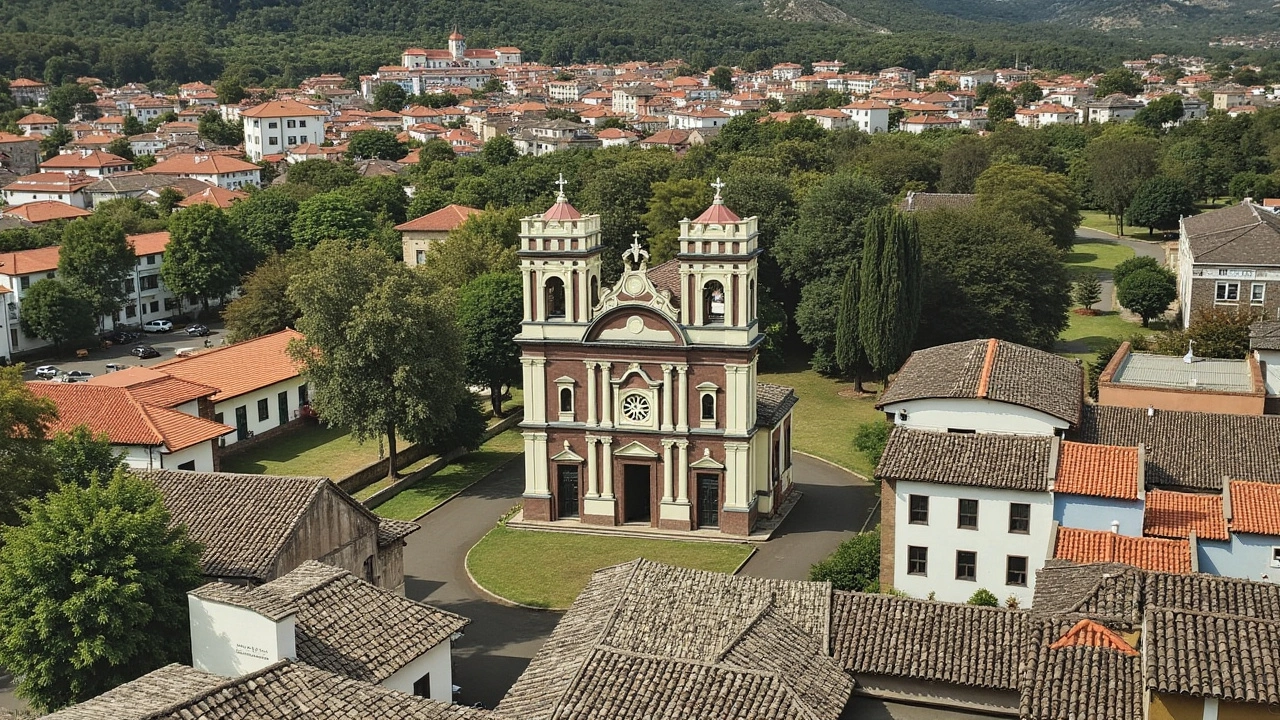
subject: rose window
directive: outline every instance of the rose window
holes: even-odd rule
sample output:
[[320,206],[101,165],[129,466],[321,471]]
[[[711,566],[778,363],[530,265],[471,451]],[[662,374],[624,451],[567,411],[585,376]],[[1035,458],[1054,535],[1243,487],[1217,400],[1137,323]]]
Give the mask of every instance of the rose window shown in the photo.
[[630,395],[623,399],[622,406],[622,413],[630,422],[641,423],[646,422],[649,418],[651,409],[649,401],[644,397],[640,395]]

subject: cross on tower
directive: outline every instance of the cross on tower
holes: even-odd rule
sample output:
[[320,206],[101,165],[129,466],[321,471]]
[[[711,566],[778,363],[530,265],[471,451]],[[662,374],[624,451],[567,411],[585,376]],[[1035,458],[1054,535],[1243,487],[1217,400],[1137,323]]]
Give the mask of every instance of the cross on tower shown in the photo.
[[567,199],[564,192],[564,187],[568,184],[561,173],[558,180],[554,184],[558,185],[558,191],[557,202],[565,202]]
[[628,250],[622,256],[633,264],[637,266],[648,260],[650,256],[649,252],[642,247],[640,243],[640,233],[637,231],[633,233],[633,242]]
[[720,177],[717,177],[715,182],[711,183],[711,185],[715,190],[714,202],[722,202],[721,191],[725,186]]

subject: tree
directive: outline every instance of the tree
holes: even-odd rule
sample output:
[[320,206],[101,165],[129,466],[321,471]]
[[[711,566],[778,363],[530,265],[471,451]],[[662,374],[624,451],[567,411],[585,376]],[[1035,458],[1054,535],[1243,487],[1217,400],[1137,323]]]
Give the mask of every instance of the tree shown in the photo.
[[64,233],[59,251],[58,277],[73,291],[89,302],[95,317],[112,315],[122,307],[127,294],[124,289],[124,281],[133,271],[137,258],[121,224],[106,217],[96,215],[69,223]]
[[518,268],[516,252],[519,225],[518,212],[513,209],[503,210],[490,209],[483,213],[472,215],[459,227],[450,232],[444,241],[432,242],[427,251],[425,271],[438,287],[459,288],[484,274],[512,272]]
[[988,102],[987,107],[987,115],[988,121],[992,124],[1011,119],[1015,116],[1017,109],[1017,104],[1013,97],[1007,94],[994,95]]
[[73,140],[75,136],[63,125],[59,124],[39,141],[39,145],[41,156],[43,160],[48,160],[59,154],[60,148]]
[[1193,351],[1196,356],[1207,358],[1239,359],[1247,357],[1250,351],[1250,326],[1262,319],[1263,311],[1244,308],[1210,306],[1193,312],[1186,331],[1167,330],[1156,337],[1154,351],[1180,355],[1188,350],[1188,341],[1194,341]]
[[878,527],[872,531],[859,534],[842,542],[830,556],[810,567],[809,580],[819,582],[830,582],[834,589],[857,592],[877,592],[879,588],[880,556],[880,532]]
[[19,320],[22,331],[27,335],[41,338],[52,343],[57,353],[67,341],[83,339],[92,335],[96,326],[93,304],[82,295],[67,284],[58,279],[44,278],[32,285],[23,298]]
[[121,137],[113,140],[106,146],[105,150],[109,153],[123,158],[129,160],[134,160],[135,156],[128,138]]
[[1038,167],[1001,163],[992,166],[979,177],[975,185],[976,201],[979,208],[988,213],[1009,215],[1045,233],[1058,248],[1069,249],[1074,244],[1076,227],[1081,223],[1079,199],[1065,176]]
[[520,156],[510,135],[501,134],[494,137],[484,143],[481,152],[481,160],[486,166],[493,167],[505,166],[515,161]]
[[501,417],[504,387],[517,383],[521,380],[520,349],[513,339],[519,333],[522,320],[522,279],[517,273],[489,273],[481,276],[463,286],[458,293],[457,315],[462,335],[467,382],[489,389],[492,412],[495,417]]
[[808,282],[802,286],[795,314],[795,321],[799,338],[812,349],[810,364],[815,371],[828,376],[839,376],[842,372],[837,360],[837,336],[841,298],[841,279],[837,276],[825,276]]
[[188,661],[190,654],[186,593],[203,582],[200,566],[201,547],[187,536],[185,526],[174,526],[156,487],[119,469],[107,480],[93,480],[87,488],[69,483],[32,506],[24,517],[25,525],[6,529],[0,549],[0,663],[20,677],[17,692],[42,710],[49,711],[89,699],[167,663]]
[[873,213],[867,224],[860,270],[859,336],[870,369],[880,377],[886,377],[900,367],[910,353],[920,318],[922,281],[919,230],[914,216],[908,216],[892,208],[884,208]]
[[303,367],[303,372],[314,388],[313,405],[328,423],[350,430],[359,441],[381,436],[387,440],[390,476],[396,477],[397,438],[429,443],[449,434],[462,404],[468,400],[464,379],[464,361],[460,334],[447,297],[436,291],[425,275],[389,259],[380,249],[367,245],[325,241],[313,251],[307,268],[291,281],[288,296],[303,312],[296,325],[306,338],[290,347],[290,353]]
[[1123,235],[1124,216],[1139,188],[1156,173],[1159,144],[1155,139],[1132,134],[1107,133],[1091,141],[1086,148],[1084,157],[1088,165],[1091,178],[1091,195],[1109,213],[1116,218],[1118,235]]
[[940,156],[941,176],[938,192],[951,193],[972,193],[977,180],[990,164],[990,154],[983,139],[975,136],[960,136]]
[[359,176],[351,165],[343,163],[337,163],[321,159],[311,159],[292,164],[288,169],[286,176],[288,184],[304,184],[312,186],[321,192],[330,192],[354,183],[358,180]]
[[861,424],[855,429],[854,440],[855,449],[862,453],[873,467],[877,466],[885,449],[892,424],[881,420],[877,420]]
[[1195,198],[1189,188],[1181,181],[1167,177],[1157,176],[1148,180],[1139,187],[1126,211],[1128,221],[1132,226],[1146,227],[1153,235],[1156,228],[1166,229],[1176,227],[1181,218],[1196,214]]
[[277,186],[251,193],[249,197],[233,204],[227,211],[228,219],[244,241],[256,249],[259,254],[265,257],[271,254],[284,252],[292,247],[292,225],[299,209],[299,202]]
[[1150,320],[1163,315],[1177,295],[1175,278],[1169,270],[1144,268],[1131,273],[1116,285],[1117,300],[1122,306],[1141,316],[1142,327],[1147,327]]
[[51,90],[46,104],[50,114],[62,123],[69,122],[75,118],[80,105],[91,105],[97,101],[97,96],[87,87],[73,82],[61,85]]
[[364,130],[353,133],[350,137],[346,156],[351,159],[376,159],[396,161],[405,157],[407,150],[405,144],[399,141],[393,132],[382,130]]
[[404,108],[407,103],[408,94],[400,85],[393,83],[383,83],[378,86],[374,93],[374,110],[390,110],[398,112]]
[[[404,181],[399,175],[381,175],[377,176],[364,177],[343,191],[358,206],[376,218],[381,216],[394,225],[405,222],[409,199],[405,192]],[[398,249],[400,243],[399,234],[395,233],[395,243]]]
[[248,93],[238,77],[225,77],[215,82],[215,90],[217,97],[219,103],[225,105],[233,105],[238,103],[248,97]]
[[859,334],[860,278],[859,264],[855,261],[851,263],[845,275],[842,285],[836,327],[835,350],[835,363],[844,375],[852,378],[857,392],[865,392],[862,383],[863,374],[869,370],[867,357]]
[[1039,85],[1032,81],[1025,81],[1013,87],[1010,92],[1012,96],[1019,105],[1028,106],[1035,102],[1040,101],[1044,96],[1044,92]]
[[237,233],[224,212],[213,204],[201,203],[174,214],[170,221],[170,239],[160,271],[161,279],[175,295],[199,298],[207,311],[210,299],[225,297],[238,283],[242,274],[256,263],[256,255]]
[[122,127],[122,133],[126,138],[136,135],[145,133],[145,127],[139,119],[135,116],[127,113],[124,117]]
[[820,277],[842,277],[851,262],[861,255],[864,225],[874,209],[887,203],[888,199],[875,180],[859,173],[842,173],[823,178],[819,184],[809,189],[800,205],[796,223],[778,241],[775,252],[784,277],[790,281],[803,285]]
[[1102,288],[1101,281],[1096,273],[1084,273],[1074,282],[1072,293],[1072,300],[1086,310],[1092,310],[1092,306],[1101,300]]
[[1124,68],[1116,68],[1106,72],[1096,83],[1095,95],[1100,98],[1117,93],[1132,96],[1143,91],[1143,81],[1136,73]]
[[57,433],[49,444],[48,452],[56,472],[56,481],[59,486],[70,484],[86,488],[96,479],[105,482],[112,477],[116,469],[122,467],[124,454],[115,452],[106,433],[95,436],[83,424],[68,432]]
[[1173,92],[1159,97],[1149,103],[1135,114],[1134,122],[1155,131],[1160,131],[1167,125],[1172,125],[1183,118],[1184,108],[1181,97]]
[[968,605],[987,607],[1000,607],[998,598],[990,591],[984,588],[976,590],[967,602]]
[[244,142],[244,136],[243,125],[226,122],[217,111],[210,110],[200,116],[197,126],[197,131],[200,137],[212,143],[219,145],[234,146]]
[[374,220],[371,214],[356,204],[352,199],[342,192],[333,191],[315,195],[300,204],[291,231],[294,246],[311,248],[326,240],[336,240],[352,243],[367,239],[374,232]]
[[36,396],[24,380],[22,364],[0,368],[0,427],[5,428],[0,433],[0,477],[5,478],[0,484],[0,526],[17,524],[20,518],[19,511],[27,501],[42,495],[55,487],[55,470],[49,455],[45,452],[48,426],[58,417],[56,407],[51,400]]
[[674,257],[678,251],[679,221],[683,219],[697,217],[712,201],[711,193],[706,182],[698,179],[673,179],[665,182],[655,183],[652,187],[652,194],[648,202],[648,211],[641,216],[649,232],[653,265],[657,265]]
[[1158,260],[1153,257],[1142,255],[1136,255],[1117,264],[1112,273],[1112,280],[1117,285],[1124,281],[1127,276],[1139,270],[1144,269],[1160,270],[1163,267]]
[[722,92],[727,93],[732,92],[734,86],[733,79],[733,73],[731,69],[726,67],[721,66],[716,68],[710,75],[710,84]]
[[300,312],[296,305],[289,299],[287,292],[289,284],[296,273],[306,262],[306,250],[300,250],[270,256],[244,279],[239,295],[227,305],[222,314],[230,342],[239,342],[280,331],[295,324]]

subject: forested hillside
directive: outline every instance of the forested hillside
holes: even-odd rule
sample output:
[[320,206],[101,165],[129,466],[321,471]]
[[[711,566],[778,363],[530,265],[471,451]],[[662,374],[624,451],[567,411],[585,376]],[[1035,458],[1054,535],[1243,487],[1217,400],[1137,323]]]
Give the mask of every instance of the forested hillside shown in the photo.
[[1255,34],[1280,29],[1280,13],[1275,12],[1273,0],[1058,0],[1054,2],[1039,0],[919,0],[922,6],[938,14],[982,22],[1051,23],[1101,30],[1118,36],[1157,40],[1167,39],[1208,40],[1230,34]]

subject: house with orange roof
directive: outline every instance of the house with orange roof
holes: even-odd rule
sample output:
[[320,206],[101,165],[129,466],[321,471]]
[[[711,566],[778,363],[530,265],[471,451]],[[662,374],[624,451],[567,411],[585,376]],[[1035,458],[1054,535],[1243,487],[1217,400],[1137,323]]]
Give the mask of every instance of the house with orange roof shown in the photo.
[[[66,432],[83,425],[95,435],[106,435],[113,449],[122,454],[124,463],[131,468],[145,470],[171,469],[210,472],[218,470],[215,459],[217,442],[222,436],[234,432],[234,428],[185,412],[152,399],[144,392],[136,394],[128,387],[98,384],[33,381],[26,384],[36,396],[51,400],[57,407],[58,417],[50,426],[50,432]],[[206,387],[196,390],[208,397],[215,389]]]
[[9,82],[9,92],[17,104],[23,106],[33,106],[42,105],[48,100],[50,89],[46,83],[28,78],[20,77]]
[[863,132],[869,134],[888,132],[890,114],[895,107],[888,103],[877,100],[858,100],[841,107],[840,111],[849,116],[855,126]]
[[671,113],[669,117],[669,127],[681,130],[717,130],[726,124],[730,118],[728,114],[720,110],[709,107],[685,107]]
[[125,158],[101,150],[82,148],[62,153],[40,163],[41,172],[62,173],[69,175],[84,175],[95,178],[102,178],[116,173],[132,171],[133,163]]
[[0,167],[19,175],[25,175],[36,172],[40,161],[39,142],[36,138],[0,131]]
[[1143,446],[1129,447],[1084,443],[1063,440],[1058,449],[1056,473],[1052,485],[1054,497],[1054,522],[1063,527],[1113,532],[1133,537],[1143,535],[1146,492],[1145,454]]
[[1194,538],[1172,539],[1127,536],[1114,532],[1061,527],[1057,529],[1053,544],[1053,558],[1081,564],[1106,563],[1119,563],[1151,571],[1180,574],[1187,574],[1198,571]]
[[961,126],[961,122],[958,118],[936,115],[914,115],[903,119],[898,127],[905,132],[917,134],[931,130],[956,129]]
[[1015,114],[1015,120],[1021,127],[1038,128],[1056,124],[1078,124],[1080,115],[1073,109],[1056,103],[1042,103],[1029,108],[1019,108]]
[[53,201],[69,205],[76,208],[85,209],[89,206],[88,199],[84,189],[95,182],[97,178],[76,174],[70,175],[60,172],[39,172],[20,177],[2,188],[0,192],[6,204],[15,206],[35,202]]
[[25,116],[16,121],[15,124],[25,135],[46,135],[50,133],[57,127],[59,123],[57,119],[51,116],[38,113],[33,113]]
[[212,185],[206,189],[197,193],[193,193],[177,203],[177,206],[185,208],[200,204],[210,204],[223,209],[229,208],[234,203],[248,197],[247,193],[236,190],[231,190]]
[[329,114],[328,110],[315,107],[292,100],[283,100],[264,103],[241,111],[240,115],[244,128],[246,155],[253,161],[261,160],[263,155],[277,153],[287,148],[307,143],[321,145],[325,142],[324,123]]
[[4,216],[24,220],[33,224],[38,224],[60,220],[69,220],[91,216],[91,212],[68,204],[64,202],[52,200],[44,200],[8,207],[1,211]]
[[640,138],[639,134],[632,131],[616,128],[608,128],[597,132],[596,136],[601,141],[602,147],[610,147],[624,145],[632,145],[638,142]]
[[144,170],[146,174],[166,175],[184,178],[191,178],[229,189],[238,189],[247,185],[258,185],[260,180],[260,168],[256,165],[238,158],[216,153],[184,153],[171,156]]
[[827,130],[837,130],[852,126],[854,122],[850,116],[838,109],[811,109],[802,111],[802,114],[810,119],[820,126]]
[[471,216],[481,213],[480,209],[454,204],[445,207],[396,226],[395,230],[401,232],[403,257],[405,264],[411,266],[421,265],[425,262],[427,252],[432,243],[444,240],[452,230],[457,229]]

